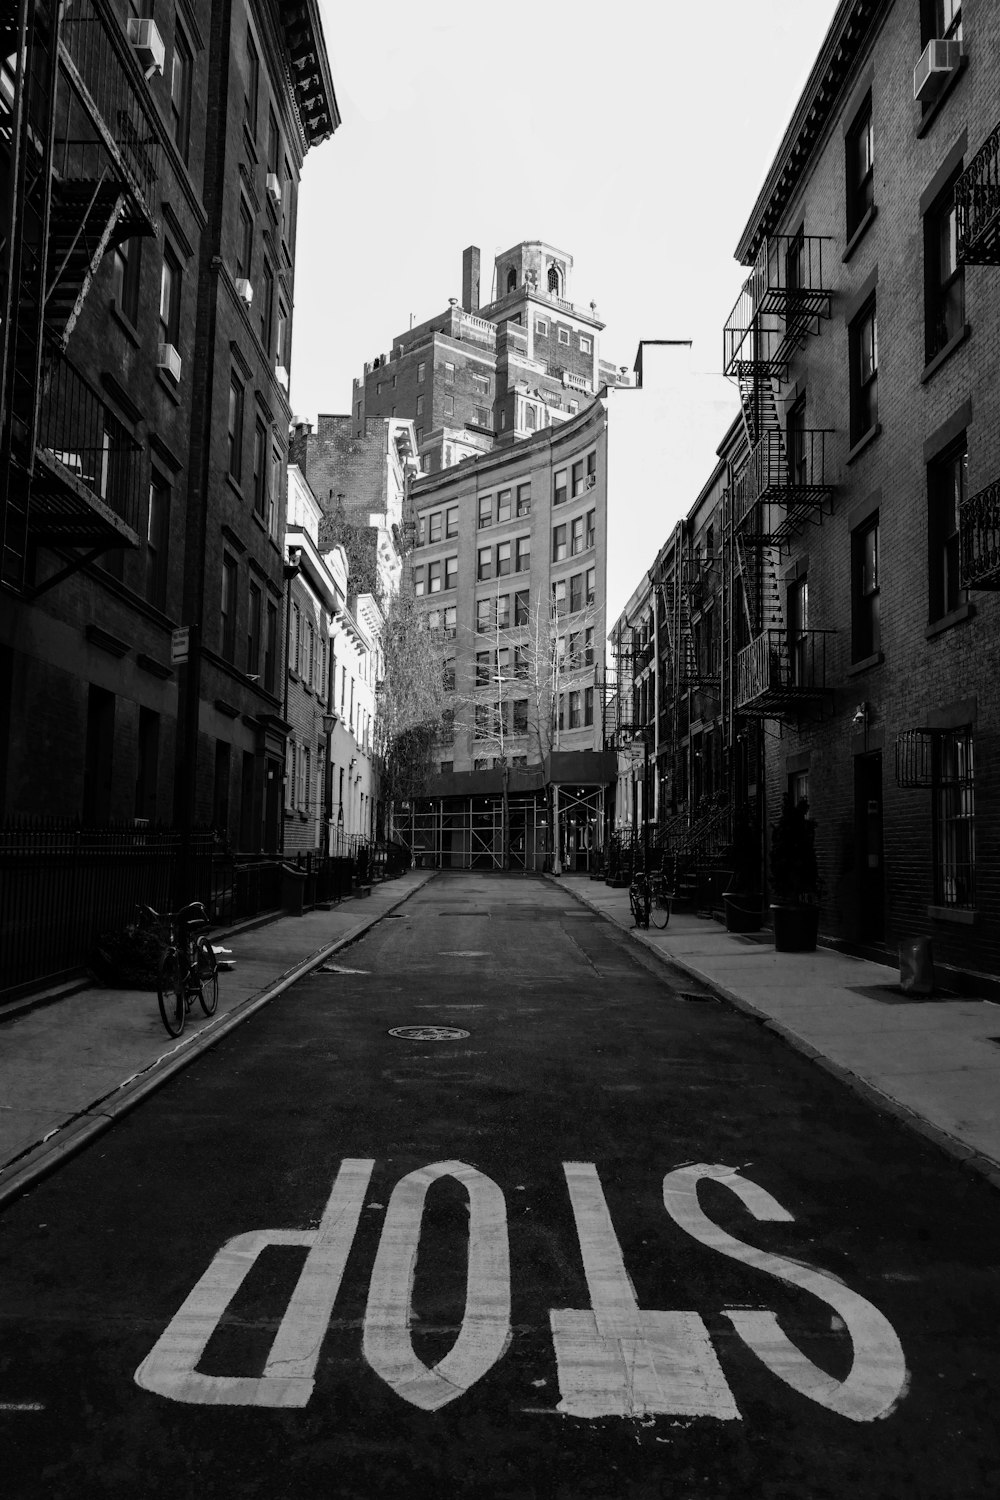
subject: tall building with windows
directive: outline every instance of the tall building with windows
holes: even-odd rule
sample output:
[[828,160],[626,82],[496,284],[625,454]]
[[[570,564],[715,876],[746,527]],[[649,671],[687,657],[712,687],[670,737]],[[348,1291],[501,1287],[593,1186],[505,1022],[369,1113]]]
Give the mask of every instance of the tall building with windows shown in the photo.
[[19,0],[4,27],[0,144],[5,198],[0,236],[0,530],[0,807],[4,813],[57,815],[93,826],[134,819],[216,827],[242,848],[279,848],[285,737],[280,669],[285,480],[298,181],[305,153],[331,136],[339,121],[317,1],[238,0],[225,6],[188,0],[150,10],[121,0],[79,0],[71,6]]
[[395,337],[390,351],[366,363],[363,377],[354,382],[352,420],[359,437],[370,417],[408,417],[414,422],[421,469],[433,473],[570,419],[618,377],[614,367],[600,358],[599,339],[605,325],[598,319],[595,302],[581,309],[570,299],[573,257],[541,241],[524,241],[496,257],[488,301],[481,298],[479,248],[467,247],[462,260],[462,298],[452,297],[445,311]]

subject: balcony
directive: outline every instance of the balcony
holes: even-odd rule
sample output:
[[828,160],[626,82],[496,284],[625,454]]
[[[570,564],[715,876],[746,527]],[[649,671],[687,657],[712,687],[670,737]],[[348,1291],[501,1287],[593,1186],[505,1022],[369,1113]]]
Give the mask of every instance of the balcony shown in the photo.
[[957,257],[959,265],[972,264],[1000,265],[1000,124],[992,132],[954,186],[957,222]]
[[818,522],[833,493],[833,485],[826,477],[826,439],[832,433],[826,429],[784,431],[775,428],[767,430],[751,452],[748,461],[733,485],[731,495],[731,524],[747,540],[762,545],[781,545],[805,522]]
[[968,498],[961,504],[959,514],[960,558],[960,574],[962,587],[985,590],[1000,590],[1000,480],[996,482]]
[[98,548],[138,546],[141,449],[86,380],[63,355],[53,355],[40,404],[37,446],[29,516],[30,536],[37,543]]
[[764,240],[752,270],[724,327],[724,374],[731,377],[785,378],[789,359],[815,329],[819,318],[830,317],[831,291],[825,280],[823,245],[829,243],[828,237],[775,235]]
[[808,630],[792,633],[782,628],[768,628],[739,653],[737,660],[737,711],[750,716],[782,719],[795,717],[804,707],[825,701],[831,691],[827,686],[827,637],[835,633],[830,630]]

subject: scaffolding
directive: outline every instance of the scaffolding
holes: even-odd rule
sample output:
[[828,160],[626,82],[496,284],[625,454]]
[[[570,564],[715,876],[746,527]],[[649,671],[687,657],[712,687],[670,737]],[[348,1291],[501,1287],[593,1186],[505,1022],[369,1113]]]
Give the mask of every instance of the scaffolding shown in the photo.
[[[605,788],[599,785],[586,786],[553,784],[552,807],[544,789],[508,793],[509,829],[505,830],[502,793],[412,799],[395,807],[393,837],[410,847],[416,864],[425,867],[524,873],[540,873],[552,867],[554,850],[558,849],[561,869],[587,872],[597,868],[604,842]],[[557,840],[551,837],[553,825],[557,830]]]

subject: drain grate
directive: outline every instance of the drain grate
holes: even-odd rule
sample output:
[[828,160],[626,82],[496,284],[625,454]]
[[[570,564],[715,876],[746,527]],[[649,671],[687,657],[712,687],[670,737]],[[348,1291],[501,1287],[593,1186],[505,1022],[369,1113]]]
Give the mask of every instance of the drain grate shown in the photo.
[[432,1041],[437,1042],[458,1040],[468,1038],[471,1034],[467,1029],[439,1026],[403,1026],[389,1029],[388,1034],[396,1038],[415,1041]]
[[677,998],[682,1001],[691,1003],[702,1002],[710,1002],[716,1000],[717,997],[711,993],[702,993],[690,991],[677,991]]

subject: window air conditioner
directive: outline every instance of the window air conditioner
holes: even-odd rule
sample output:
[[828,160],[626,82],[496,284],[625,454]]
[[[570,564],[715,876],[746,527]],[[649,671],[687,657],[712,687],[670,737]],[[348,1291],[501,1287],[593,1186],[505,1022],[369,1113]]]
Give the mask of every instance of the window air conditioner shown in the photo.
[[586,488],[589,489],[596,487],[596,474],[590,474],[586,476]]
[[150,19],[129,18],[127,36],[148,81],[154,72],[163,75],[165,56],[165,47],[155,22]]
[[947,79],[958,68],[962,55],[962,45],[961,41],[934,39],[929,42],[914,70],[913,79],[914,100],[925,103],[934,99],[940,91]]
[[248,306],[252,304],[253,298],[253,288],[248,278],[240,277],[235,279],[235,290],[242,301]]
[[159,344],[158,349],[157,367],[167,371],[175,381],[180,381],[182,364],[181,357],[173,344]]
[[272,201],[276,206],[281,200],[281,186],[277,174],[269,171],[266,175],[266,190]]
[[287,392],[289,387],[289,374],[287,368],[282,365],[277,365],[275,369],[275,376],[277,381]]

